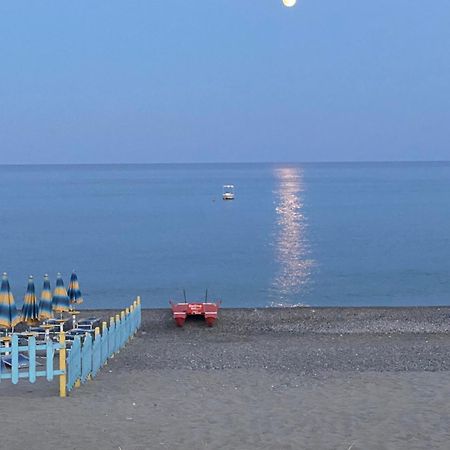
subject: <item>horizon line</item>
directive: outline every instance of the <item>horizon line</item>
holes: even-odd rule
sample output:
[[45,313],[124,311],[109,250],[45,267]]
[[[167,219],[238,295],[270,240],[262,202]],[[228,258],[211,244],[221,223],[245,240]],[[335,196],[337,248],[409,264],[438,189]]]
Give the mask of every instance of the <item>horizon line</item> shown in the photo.
[[335,161],[331,160],[325,161],[245,161],[239,162],[235,161],[231,162],[148,162],[78,162],[40,163],[36,162],[32,163],[0,163],[0,167],[40,166],[135,166],[158,165],[237,165],[242,164],[253,165],[262,164],[260,165],[281,164],[384,164],[389,163],[393,164],[424,163],[450,163],[450,159],[448,160],[349,160]]

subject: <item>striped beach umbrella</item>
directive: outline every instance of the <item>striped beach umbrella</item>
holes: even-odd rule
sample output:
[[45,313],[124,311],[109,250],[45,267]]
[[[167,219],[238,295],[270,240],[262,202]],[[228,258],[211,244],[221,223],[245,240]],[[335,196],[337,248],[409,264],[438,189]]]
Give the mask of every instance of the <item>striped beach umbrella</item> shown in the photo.
[[44,278],[43,287],[41,293],[39,305],[39,320],[45,320],[49,319],[53,317],[52,302],[52,295],[49,277],[45,273]]
[[59,272],[57,276],[56,286],[53,293],[52,305],[53,311],[58,312],[62,314],[64,312],[69,311],[69,299],[62,277]]
[[35,287],[32,275],[28,280],[28,284],[26,293],[24,297],[24,303],[22,309],[22,320],[29,325],[35,325],[39,323],[39,310],[35,292]]
[[69,299],[71,304],[79,304],[83,303],[83,300],[79,285],[78,279],[76,274],[74,271],[71,276],[69,284],[67,294],[68,292]]
[[4,327],[13,330],[16,325],[21,321],[21,319],[16,307],[13,295],[11,292],[7,274],[3,273],[1,286],[0,291],[0,327]]

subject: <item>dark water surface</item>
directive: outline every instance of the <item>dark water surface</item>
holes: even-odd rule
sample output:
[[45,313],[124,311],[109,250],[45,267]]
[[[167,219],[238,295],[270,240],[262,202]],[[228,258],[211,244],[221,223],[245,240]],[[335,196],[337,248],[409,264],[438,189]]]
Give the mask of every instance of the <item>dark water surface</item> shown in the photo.
[[[450,163],[355,163],[351,164],[290,164],[61,166],[0,166],[0,212],[1,222],[0,270],[9,273],[14,294],[20,304],[29,274],[35,275],[39,292],[43,273],[48,272],[54,284],[56,272],[61,271],[67,283],[71,270],[76,268],[87,308],[123,307],[136,295],[141,294],[145,308],[166,306],[169,298],[182,298],[182,288],[186,289],[189,298],[202,297],[206,287],[212,297],[220,297],[226,306],[265,306],[273,304],[342,305],[450,305]],[[236,184],[236,201],[221,201],[222,184]]]

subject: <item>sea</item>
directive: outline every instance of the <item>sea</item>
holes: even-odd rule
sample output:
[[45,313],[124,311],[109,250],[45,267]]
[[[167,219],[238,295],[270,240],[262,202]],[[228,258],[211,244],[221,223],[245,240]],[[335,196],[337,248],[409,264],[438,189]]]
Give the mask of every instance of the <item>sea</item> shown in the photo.
[[[0,271],[7,272],[13,293],[20,307],[29,275],[34,275],[37,293],[41,291],[43,274],[49,273],[53,288],[58,271],[62,273],[66,286],[72,271],[76,270],[84,299],[83,308],[123,308],[139,294],[145,308],[168,307],[169,300],[194,300],[221,300],[224,307],[321,306],[407,306],[450,305],[450,162],[426,163],[216,164],[106,165],[44,165],[0,166]],[[222,189],[225,184],[235,185],[235,200],[222,201]]]

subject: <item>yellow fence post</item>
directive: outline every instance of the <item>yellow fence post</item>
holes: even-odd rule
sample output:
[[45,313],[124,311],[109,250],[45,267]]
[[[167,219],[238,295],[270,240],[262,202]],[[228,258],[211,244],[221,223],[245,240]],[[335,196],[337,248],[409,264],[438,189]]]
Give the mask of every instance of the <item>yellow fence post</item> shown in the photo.
[[67,394],[66,389],[67,380],[66,367],[66,353],[65,338],[65,334],[62,330],[59,335],[59,342],[60,346],[59,353],[59,370],[63,372],[59,377],[60,387],[60,397],[66,397]]

